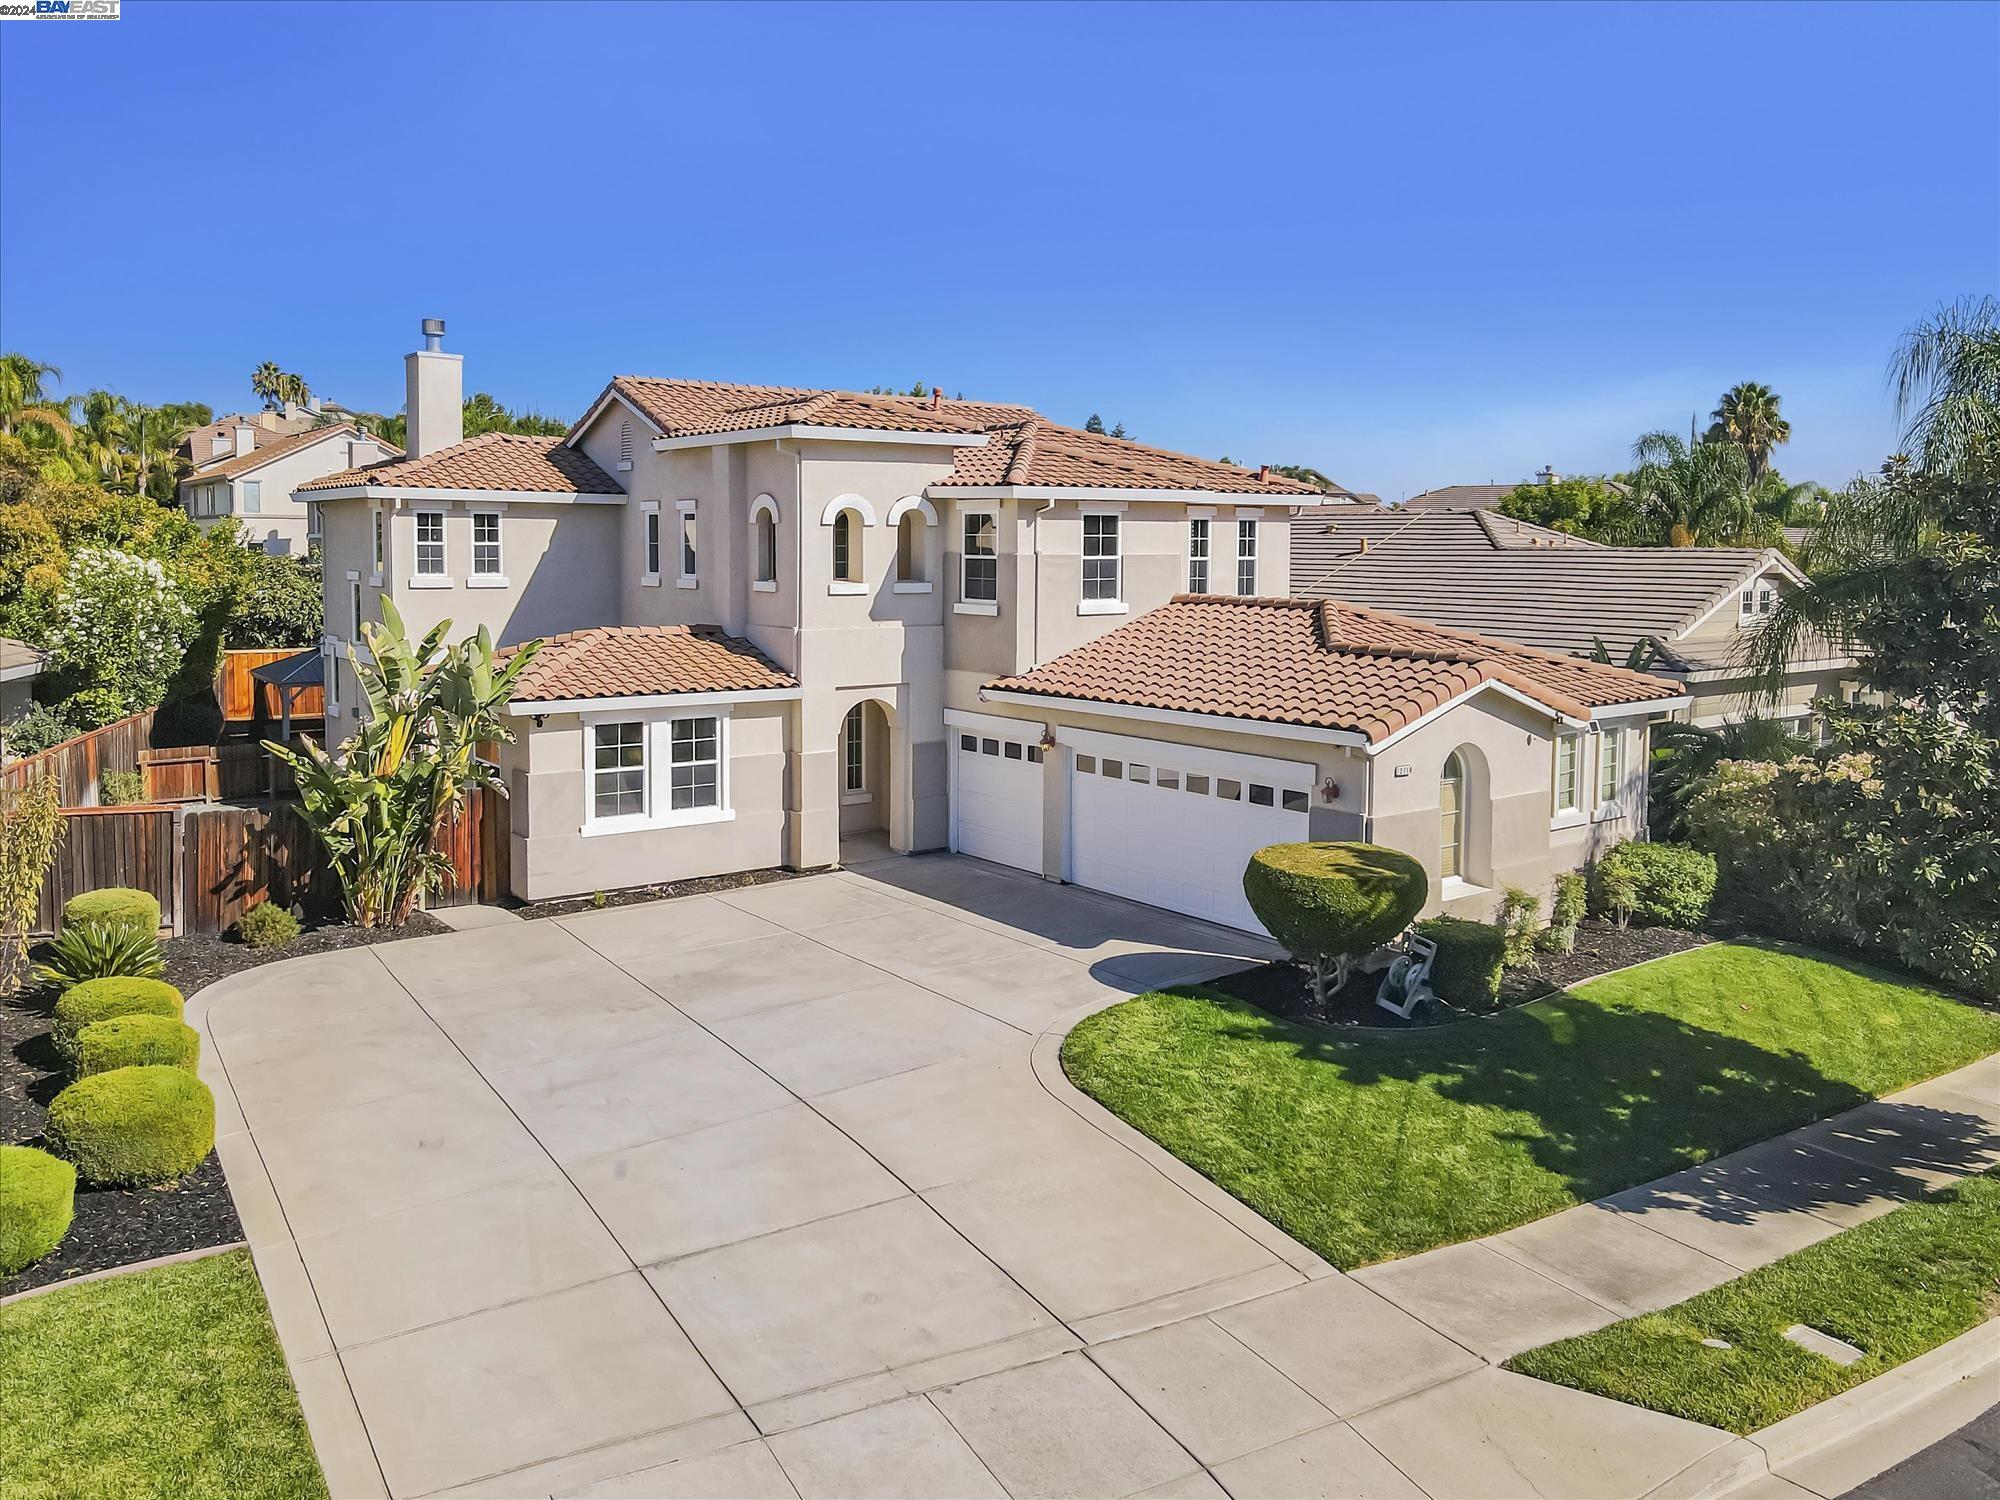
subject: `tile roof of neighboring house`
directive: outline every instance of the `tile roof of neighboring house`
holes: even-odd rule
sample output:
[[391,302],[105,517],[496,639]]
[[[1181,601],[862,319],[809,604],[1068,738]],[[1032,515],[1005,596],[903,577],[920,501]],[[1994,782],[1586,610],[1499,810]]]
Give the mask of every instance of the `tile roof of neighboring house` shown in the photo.
[[1177,489],[1315,497],[1325,492],[1273,472],[1263,481],[1251,470],[1053,424],[1026,406],[974,401],[872,395],[848,392],[618,376],[610,385],[669,437],[717,435],[789,424],[861,429],[986,436],[985,445],[957,449],[951,473],[939,485],[958,488],[1000,486]]
[[[182,482],[238,477],[277,459],[337,435],[351,438],[371,436],[350,424],[337,424],[294,433],[272,436],[260,428],[251,453],[223,458],[195,468]],[[401,452],[379,439],[370,439],[393,452]]]
[[[1546,650],[1582,655],[1600,638],[1616,661],[1642,640],[1653,640],[1662,652],[1662,665],[1700,669],[1727,665],[1727,652],[1679,650],[1675,641],[1776,555],[1751,548],[1645,548],[1604,546],[1489,512],[1362,510],[1295,514],[1291,542],[1291,590],[1298,595],[1336,597],[1503,637]],[[1837,657],[1839,651],[1815,646],[1811,660]]]
[[[540,702],[631,697],[678,693],[738,692],[797,687],[797,679],[779,669],[746,640],[725,635],[719,628],[704,625],[598,626],[549,637],[515,684],[512,701]],[[510,658],[518,646],[499,653]]]
[[317,490],[358,486],[623,495],[623,488],[580,450],[564,446],[562,438],[496,433],[483,434],[418,458],[399,457],[309,481],[298,489]]
[[1356,732],[1377,743],[1445,703],[1487,682],[1503,683],[1557,713],[1583,719],[1594,708],[1675,698],[1682,689],[1667,681],[1333,600],[1178,595],[1171,603],[1022,675],[988,682],[988,689]]
[[1495,507],[1518,486],[1489,484],[1485,485],[1453,485],[1436,488],[1408,498],[1402,502],[1404,508],[1412,510],[1447,509],[1464,509],[1477,510]]

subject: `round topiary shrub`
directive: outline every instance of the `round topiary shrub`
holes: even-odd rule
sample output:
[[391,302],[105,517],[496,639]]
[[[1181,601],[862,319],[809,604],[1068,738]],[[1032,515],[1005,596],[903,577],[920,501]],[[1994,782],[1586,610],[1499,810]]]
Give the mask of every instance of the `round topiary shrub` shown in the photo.
[[1489,1010],[1498,1005],[1506,948],[1506,935],[1499,926],[1448,916],[1436,916],[1417,925],[1416,933],[1438,945],[1430,973],[1430,986],[1441,1000],[1464,1010]]
[[55,1007],[52,1041],[58,1053],[74,1065],[78,1032],[91,1024],[123,1016],[148,1015],[180,1020],[184,1006],[183,996],[174,986],[158,979],[123,976],[88,980],[74,985],[61,996]]
[[107,1184],[152,1184],[176,1181],[194,1171],[213,1148],[216,1108],[210,1090],[190,1073],[178,1067],[142,1066],[122,1068],[80,1079],[58,1094],[49,1107],[44,1133],[53,1149],[74,1163],[85,1181]]
[[75,1042],[76,1071],[79,1076],[89,1076],[125,1067],[164,1066],[196,1071],[200,1049],[199,1033],[182,1021],[171,1016],[154,1014],[132,1014],[94,1022],[79,1029]]
[[127,926],[150,935],[156,935],[161,925],[161,907],[157,898],[144,890],[112,887],[79,894],[64,904],[61,923],[66,927],[92,923]]
[[29,1146],[0,1145],[0,1276],[10,1276],[56,1248],[72,1222],[77,1171],[71,1163]]
[[1428,896],[1428,878],[1421,864],[1405,853],[1381,846],[1350,842],[1274,844],[1254,853],[1243,875],[1243,888],[1253,912],[1277,941],[1314,972],[1315,997],[1323,1004],[1328,992],[1344,983],[1350,961],[1387,943],[1403,931],[1422,908]]
[[300,923],[286,907],[267,900],[247,910],[237,923],[238,936],[245,945],[255,950],[282,946],[296,938],[300,931]]

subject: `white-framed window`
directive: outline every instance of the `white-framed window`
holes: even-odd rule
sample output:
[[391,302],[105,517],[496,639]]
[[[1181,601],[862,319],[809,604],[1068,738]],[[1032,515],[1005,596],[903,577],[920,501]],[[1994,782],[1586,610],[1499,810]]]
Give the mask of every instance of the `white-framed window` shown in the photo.
[[698,579],[698,543],[696,501],[683,499],[677,506],[679,520],[678,557],[679,555],[677,583],[683,587],[695,587]]
[[591,727],[591,822],[606,822],[622,819],[644,819],[648,813],[647,724],[639,719],[595,723]]
[[1083,517],[1083,560],[1082,597],[1085,602],[1120,600],[1120,562],[1119,516],[1115,513],[1086,513]]
[[646,502],[643,507],[642,524],[642,583],[657,584],[659,580],[661,557],[661,520],[658,502]]
[[321,504],[317,502],[308,502],[306,506],[308,539],[309,543],[318,542],[322,536]]
[[414,516],[416,541],[415,552],[415,572],[419,577],[443,577],[446,572],[445,534],[445,517],[441,511],[418,511]]
[[378,508],[372,512],[373,571],[378,575],[382,574],[385,564],[385,513]]
[[338,716],[340,711],[339,688],[339,657],[338,644],[329,638],[322,643],[323,697],[329,716]]
[[775,584],[777,577],[777,527],[775,517],[767,510],[760,510],[755,521],[756,582]]
[[855,704],[843,719],[841,735],[841,759],[842,791],[844,796],[855,797],[866,793],[865,754],[865,704]]
[[1257,591],[1256,565],[1257,561],[1257,521],[1239,519],[1237,523],[1236,574],[1236,591],[1239,596],[1254,596]]
[[1598,801],[1601,806],[1617,804],[1621,794],[1624,780],[1624,736],[1621,730],[1608,729],[1599,736],[1599,754]]
[[1574,731],[1558,731],[1554,746],[1553,813],[1558,816],[1579,811],[1581,750],[1581,734]]
[[860,582],[860,551],[855,512],[844,508],[834,518],[831,538],[833,579],[842,582]]
[[670,809],[674,812],[696,812],[721,808],[722,767],[721,719],[714,715],[670,719]]
[[472,575],[497,578],[503,574],[501,542],[501,516],[499,512],[473,512],[472,517]]
[[241,481],[242,510],[244,514],[259,514],[261,510],[261,481],[255,480]]
[[1440,877],[1445,880],[1462,879],[1464,867],[1464,808],[1465,782],[1462,760],[1454,751],[1444,763],[1440,784]]
[[1209,592],[1210,532],[1210,520],[1198,517],[1189,521],[1189,544],[1188,589],[1190,593],[1205,594]]
[[997,603],[997,518],[994,513],[971,511],[963,515],[963,548],[961,560],[961,600],[976,603]]
[[1758,615],[1768,615],[1774,610],[1777,592],[1774,587],[1766,585],[1761,587],[1758,592]]

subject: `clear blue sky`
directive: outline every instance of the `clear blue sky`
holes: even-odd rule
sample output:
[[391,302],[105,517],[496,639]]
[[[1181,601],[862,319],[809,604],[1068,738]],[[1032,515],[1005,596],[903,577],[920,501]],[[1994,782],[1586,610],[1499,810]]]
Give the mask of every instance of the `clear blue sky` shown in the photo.
[[850,387],[920,379],[1079,423],[1094,410],[1150,442],[1253,462],[1304,462],[1389,497],[1435,485],[1622,467],[1639,431],[1685,425],[1740,378],[1775,385],[1797,436],[1778,461],[1790,476],[1836,482],[1878,462],[1895,440],[1882,369],[1898,332],[1940,299],[2000,288],[2000,9],[1993,5],[1560,7],[896,7],[182,4],[127,0],[121,23],[0,25],[0,341],[65,368],[67,390],[105,384],[142,399],[248,403],[248,371],[271,358],[350,406],[394,410],[418,319],[442,314],[474,388],[573,417],[615,371]]

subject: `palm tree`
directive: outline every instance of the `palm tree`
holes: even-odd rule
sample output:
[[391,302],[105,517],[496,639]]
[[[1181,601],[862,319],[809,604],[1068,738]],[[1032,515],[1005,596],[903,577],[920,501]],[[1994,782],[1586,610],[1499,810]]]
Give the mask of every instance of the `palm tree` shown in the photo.
[[1755,508],[1749,489],[1748,465],[1744,452],[1733,444],[1685,442],[1672,432],[1660,431],[1643,435],[1633,447],[1634,471],[1629,477],[1634,506],[1655,536],[1663,536],[1669,545],[1683,547],[1729,541],[1748,534],[1755,526]]
[[44,389],[44,381],[60,381],[62,372],[58,368],[17,353],[0,354],[0,432],[12,436],[21,425],[34,424],[66,439],[71,429],[68,400],[55,398]]
[[1745,456],[1751,482],[1760,479],[1769,470],[1771,449],[1788,441],[1790,433],[1789,423],[1779,414],[1780,398],[1767,386],[1754,382],[1742,382],[1725,392],[1711,416],[1712,424],[1708,437],[1710,441],[1724,441],[1739,447]]
[[133,405],[124,398],[106,390],[91,390],[81,400],[82,421],[76,428],[72,439],[74,460],[90,474],[108,487],[115,486],[123,477],[124,457],[134,448]]
[[1904,451],[1913,454],[1924,471],[1947,472],[1957,468],[1975,447],[2000,446],[2000,300],[1987,295],[1944,305],[1909,329],[1891,360],[1889,375],[1899,417],[1906,419]]
[[266,361],[256,367],[251,377],[251,386],[254,394],[262,400],[266,407],[275,407],[279,404],[283,373],[274,362]]

